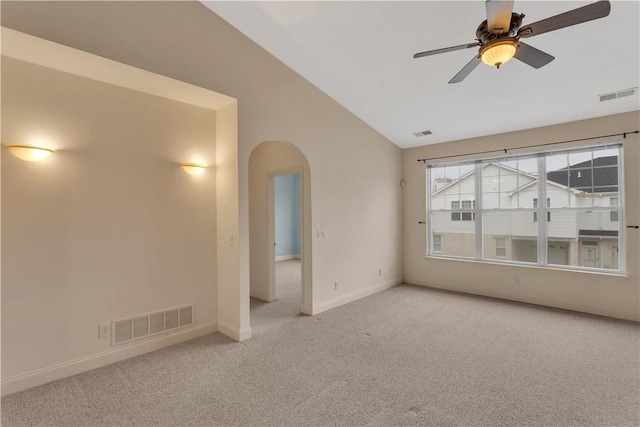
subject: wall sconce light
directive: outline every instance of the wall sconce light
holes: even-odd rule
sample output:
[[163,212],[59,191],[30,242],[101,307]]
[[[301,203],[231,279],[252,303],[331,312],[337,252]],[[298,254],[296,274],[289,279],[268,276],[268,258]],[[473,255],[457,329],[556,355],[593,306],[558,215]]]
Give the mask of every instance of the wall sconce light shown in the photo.
[[23,160],[28,161],[39,161],[49,156],[54,153],[54,150],[46,148],[40,147],[21,145],[12,144],[10,145],[6,145],[10,152],[17,157]]
[[192,163],[181,163],[182,168],[188,173],[192,175],[198,175],[204,172],[205,170],[208,166],[204,164]]

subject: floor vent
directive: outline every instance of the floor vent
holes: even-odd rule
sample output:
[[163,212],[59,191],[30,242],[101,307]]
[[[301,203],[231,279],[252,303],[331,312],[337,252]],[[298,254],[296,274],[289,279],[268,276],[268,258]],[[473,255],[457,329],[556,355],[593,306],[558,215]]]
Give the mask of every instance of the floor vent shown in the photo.
[[629,96],[632,96],[637,93],[638,88],[629,88],[631,89],[627,89],[611,93],[599,95],[600,102],[621,98]]
[[188,305],[156,312],[138,315],[128,318],[112,321],[112,345],[116,345],[182,327],[188,326],[193,324],[193,305]]

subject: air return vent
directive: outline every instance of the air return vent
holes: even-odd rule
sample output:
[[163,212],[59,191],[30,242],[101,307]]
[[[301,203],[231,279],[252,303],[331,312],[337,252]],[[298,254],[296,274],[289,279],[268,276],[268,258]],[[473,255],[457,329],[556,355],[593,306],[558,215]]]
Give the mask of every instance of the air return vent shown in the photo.
[[600,102],[602,102],[612,100],[629,96],[632,96],[637,93],[638,88],[629,88],[631,89],[627,89],[619,91],[606,94],[599,95]]
[[413,135],[417,137],[427,136],[432,134],[433,133],[429,130],[426,130],[422,131],[414,132]]
[[128,318],[112,321],[112,345],[116,345],[178,328],[187,326],[193,324],[193,306],[189,305],[156,312],[138,315]]

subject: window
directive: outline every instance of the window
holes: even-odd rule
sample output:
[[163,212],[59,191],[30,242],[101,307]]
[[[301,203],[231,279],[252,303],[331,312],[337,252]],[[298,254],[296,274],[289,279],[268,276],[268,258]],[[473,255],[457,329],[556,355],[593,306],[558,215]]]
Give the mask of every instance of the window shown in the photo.
[[442,236],[440,235],[433,235],[433,251],[436,252],[441,252]]
[[496,256],[505,257],[506,255],[506,238],[502,237],[496,237],[495,241],[496,251]]
[[[600,270],[605,269],[624,272],[624,246],[622,228],[624,211],[619,203],[623,188],[623,177],[621,172],[622,144],[609,144],[599,146],[518,156],[510,156],[466,162],[428,165],[428,233],[430,256],[449,257],[560,267],[571,269]],[[587,242],[595,241],[600,243],[595,251]],[[539,216],[546,217],[546,221],[537,221]],[[544,206],[540,206],[539,200],[545,200]]]
[[[470,221],[475,220],[475,213],[470,211],[475,209],[475,200],[463,200],[462,202],[458,201],[451,201],[451,210],[456,212],[451,212],[451,221]],[[464,212],[465,209],[468,212]],[[462,207],[460,206],[462,203]],[[462,209],[462,211],[459,210]]]
[[[610,221],[613,222],[617,222],[618,220],[618,212],[617,210],[614,210],[610,211]],[[613,207],[618,207],[619,199],[618,197],[611,197],[610,200],[610,206]]]
[[[454,221],[460,221],[461,219],[461,213],[459,212],[452,212],[451,215],[451,220]],[[451,204],[451,209],[452,211],[456,211],[460,209],[460,201],[452,201]]]
[[[534,197],[533,202],[533,208],[537,208],[538,206],[538,199]],[[538,212],[533,212],[533,221],[537,223],[537,216]],[[547,210],[547,221],[548,223],[551,219],[551,212]],[[547,198],[547,208],[550,208],[551,206],[550,198]]]

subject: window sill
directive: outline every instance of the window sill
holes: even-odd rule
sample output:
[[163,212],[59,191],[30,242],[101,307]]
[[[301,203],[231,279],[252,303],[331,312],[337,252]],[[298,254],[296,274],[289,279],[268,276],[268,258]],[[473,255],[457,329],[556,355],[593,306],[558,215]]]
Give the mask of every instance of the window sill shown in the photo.
[[519,267],[532,269],[557,271],[559,272],[580,273],[594,275],[592,274],[613,277],[628,278],[632,277],[625,273],[612,271],[594,270],[577,267],[570,268],[552,265],[543,266],[514,261],[500,261],[498,262],[490,260],[478,260],[469,258],[450,256],[442,256],[426,255],[424,259],[432,260],[436,260],[473,263],[478,264],[483,264],[507,267]]

